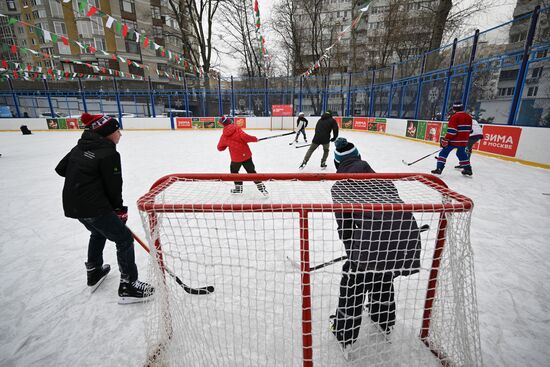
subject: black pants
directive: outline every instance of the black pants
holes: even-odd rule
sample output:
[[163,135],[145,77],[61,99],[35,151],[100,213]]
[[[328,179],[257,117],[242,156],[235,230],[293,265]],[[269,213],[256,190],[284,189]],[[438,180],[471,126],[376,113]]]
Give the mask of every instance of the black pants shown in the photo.
[[304,139],[304,141],[308,142],[307,141],[306,135],[305,131],[305,128],[301,128],[303,129],[298,130],[295,137],[295,142],[297,142],[300,134],[302,134]]
[[[230,167],[230,172],[233,173],[239,173],[241,166],[242,168],[243,166],[247,173],[256,173],[254,164],[252,160],[252,158],[249,159],[243,162],[231,162]],[[236,188],[242,187],[243,183],[242,181],[236,181],[235,184]],[[263,187],[263,183],[260,181],[254,181],[256,185],[257,185],[259,189],[261,184]]]
[[340,285],[340,293],[336,315],[335,327],[339,341],[347,345],[355,342],[359,334],[362,318],[362,314],[366,296],[368,295],[367,305],[370,319],[379,326],[382,331],[388,333],[390,332],[395,323],[395,298],[393,282],[394,277],[392,272],[358,272],[356,265],[348,260],[344,265],[342,270],[343,272]]
[[88,246],[88,263],[95,267],[100,267],[103,263],[103,252],[105,245],[107,239],[116,243],[117,260],[122,279],[132,282],[138,279],[138,274],[137,268],[135,261],[134,247],[132,234],[114,212],[111,212],[100,216],[92,218],[80,218],[78,219],[91,233]]

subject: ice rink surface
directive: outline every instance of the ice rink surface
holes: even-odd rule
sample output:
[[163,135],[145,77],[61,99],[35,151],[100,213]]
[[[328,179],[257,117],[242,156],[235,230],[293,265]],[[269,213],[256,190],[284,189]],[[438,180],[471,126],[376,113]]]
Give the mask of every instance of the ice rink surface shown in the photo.
[[[2,207],[0,220],[0,366],[138,366],[144,363],[144,306],[139,304],[117,305],[118,272],[114,245],[107,245],[104,253],[105,261],[113,266],[113,271],[95,294],[91,295],[87,289],[84,264],[89,233],[79,222],[64,217],[61,202],[63,179],[54,172],[55,165],[76,143],[80,135],[76,132],[37,132],[28,136],[5,132],[0,134],[0,193]],[[441,178],[454,190],[473,199],[475,205],[471,227],[471,239],[475,254],[475,267],[483,358],[485,366],[550,366],[550,358],[550,171],[476,154],[472,158],[474,178],[466,178],[452,167],[458,163],[453,152]],[[129,227],[145,238],[135,201],[160,177],[170,173],[229,172],[229,152],[217,152],[216,146],[221,130],[211,131],[124,131],[118,149],[122,156],[125,204],[129,206]],[[411,166],[404,166],[401,160],[412,161],[435,150],[435,146],[377,134],[341,131],[341,135],[356,145],[363,158],[378,172],[428,172],[435,167],[435,160],[431,157]],[[297,172],[306,150],[289,146],[291,136],[251,144],[257,172]],[[318,148],[303,172],[320,172],[322,148]],[[146,274],[147,253],[136,246],[136,260],[142,275]],[[247,132],[260,137],[278,135],[280,131],[259,130]],[[332,145],[326,172],[334,172]]]

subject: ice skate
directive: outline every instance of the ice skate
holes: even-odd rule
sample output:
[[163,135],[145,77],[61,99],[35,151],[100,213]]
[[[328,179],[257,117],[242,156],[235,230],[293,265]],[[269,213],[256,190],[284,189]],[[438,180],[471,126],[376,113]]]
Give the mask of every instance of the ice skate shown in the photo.
[[431,171],[432,174],[439,175],[441,174],[443,170],[439,168],[435,168],[437,169]]
[[326,163],[322,162],[320,167],[321,167],[322,170],[326,170],[327,166]]
[[306,164],[304,161],[299,167],[299,170],[303,170],[305,168]]
[[464,167],[464,169],[462,171],[462,175],[467,176],[472,176],[473,174],[473,172],[471,166],[466,166],[468,167]]
[[121,280],[118,291],[119,299],[118,304],[128,304],[132,303],[145,302],[151,299],[151,298],[154,293],[154,287],[147,283],[137,280],[132,282],[125,280]]
[[240,186],[237,186],[233,189],[230,190],[231,194],[242,194],[243,190],[243,186],[242,185],[238,185]]
[[258,184],[257,183],[257,187],[260,192],[264,196],[268,196],[269,194],[269,193],[266,188],[264,184],[262,183]]
[[87,284],[90,288],[90,293],[93,293],[99,287],[106,277],[110,270],[110,264],[105,264],[100,267],[95,267],[89,263],[85,263],[86,268],[87,272]]

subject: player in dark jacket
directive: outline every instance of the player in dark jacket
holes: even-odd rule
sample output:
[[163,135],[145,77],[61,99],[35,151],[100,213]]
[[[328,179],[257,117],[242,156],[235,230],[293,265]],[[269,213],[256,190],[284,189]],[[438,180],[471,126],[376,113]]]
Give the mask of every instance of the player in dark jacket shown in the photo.
[[[321,162],[321,168],[324,169],[327,167],[326,163],[329,153],[329,142],[335,141],[338,136],[338,124],[332,117],[331,113],[328,111],[322,115],[315,128],[315,134],[311,145],[306,153],[302,163],[298,169],[303,169],[306,165],[314,151],[321,145],[323,146],[323,154]],[[333,137],[331,138],[331,131]]]
[[[331,316],[332,331],[343,347],[353,344],[359,335],[365,299],[368,294],[366,305],[371,320],[385,334],[391,333],[395,320],[395,303],[393,279],[398,276],[410,275],[419,271],[421,242],[419,228],[412,213],[398,212],[386,212],[356,211],[356,212],[335,212],[339,237],[344,244],[347,260],[343,266],[338,305],[335,314]],[[330,190],[334,203],[360,204],[377,203],[403,203],[392,181],[347,180],[336,182]],[[338,173],[375,173],[368,163],[362,160],[356,147],[343,138],[336,139],[335,163]]]
[[121,275],[121,279],[118,292],[119,296],[119,303],[131,303],[143,301],[153,293],[154,289],[148,284],[139,281],[134,252],[133,238],[131,233],[125,225],[127,218],[127,207],[123,206],[122,191],[122,177],[120,155],[115,148],[121,137],[118,121],[106,115],[91,115],[85,112],[80,119],[86,128],[77,144],[59,163],[55,169],[60,176],[65,177],[63,192],[63,206],[66,217],[78,219],[91,233],[88,248],[88,260],[85,264],[87,271],[87,280],[92,292],[100,285],[110,270],[110,266],[103,263],[103,250],[107,239],[116,243],[118,264]]
[[451,151],[456,148],[457,150],[456,154],[459,160],[459,166],[463,168],[462,173],[464,175],[470,176],[473,174],[468,155],[466,149],[472,127],[472,117],[468,113],[464,112],[464,106],[461,101],[453,102],[453,113],[449,120],[447,132],[444,138],[441,139],[440,144],[442,148],[437,158],[437,165],[436,169],[431,171],[432,174],[441,174],[445,166],[447,158]]

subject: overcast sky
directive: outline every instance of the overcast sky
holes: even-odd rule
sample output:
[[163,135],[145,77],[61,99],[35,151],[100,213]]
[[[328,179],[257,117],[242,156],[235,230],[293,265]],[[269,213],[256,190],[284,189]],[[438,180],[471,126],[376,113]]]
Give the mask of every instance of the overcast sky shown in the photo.
[[[516,4],[516,0],[501,0],[500,4],[474,16],[468,21],[464,31],[466,35],[473,34],[475,29],[485,30],[512,19],[513,11]],[[270,32],[268,27],[271,22],[272,9],[274,5],[279,0],[258,0],[262,26],[261,30],[266,40],[266,47],[269,54],[273,54],[277,52],[277,42],[274,32]],[[224,76],[233,75],[238,75],[239,60],[235,58],[223,57],[222,65],[219,68]],[[465,5],[470,4],[476,1],[484,1],[482,0],[465,0]],[[252,5],[249,11],[253,12]]]

